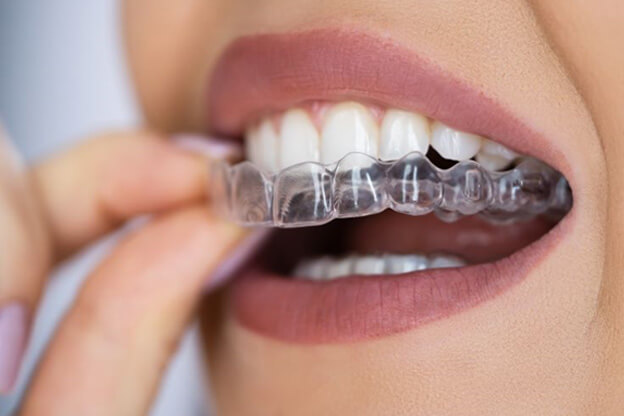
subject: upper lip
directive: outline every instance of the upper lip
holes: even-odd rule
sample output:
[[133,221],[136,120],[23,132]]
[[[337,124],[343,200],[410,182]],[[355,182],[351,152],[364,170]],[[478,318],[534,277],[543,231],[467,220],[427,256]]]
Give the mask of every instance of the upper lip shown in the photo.
[[[539,158],[564,174],[573,186],[572,172],[563,153],[549,140],[484,91],[386,37],[379,37],[360,31],[331,29],[286,34],[267,34],[239,38],[229,45],[215,66],[208,92],[208,121],[215,134],[239,137],[247,124],[263,114],[286,109],[304,101],[351,99],[418,112],[458,129],[490,138],[520,153]],[[343,279],[322,285],[271,278],[241,279],[232,286],[235,310],[242,322],[255,329],[282,339],[300,342],[351,340],[401,331],[454,313],[492,297],[521,280],[555,245],[570,222],[569,216],[538,241],[511,255],[496,262],[461,268],[410,273],[406,276]]]
[[232,42],[215,65],[208,91],[208,122],[215,134],[233,137],[240,136],[246,124],[264,113],[283,110],[305,101],[351,99],[418,112],[458,129],[491,138],[522,154],[530,155],[542,160],[566,175],[569,181],[571,172],[561,151],[506,107],[466,81],[445,70],[437,64],[417,55],[401,44],[360,31],[333,29],[321,29],[312,31],[284,34],[270,34],[242,37]]

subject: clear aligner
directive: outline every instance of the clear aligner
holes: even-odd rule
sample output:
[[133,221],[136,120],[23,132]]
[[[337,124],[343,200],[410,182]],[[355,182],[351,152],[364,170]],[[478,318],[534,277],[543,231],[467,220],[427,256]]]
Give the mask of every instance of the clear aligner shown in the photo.
[[463,161],[448,169],[440,169],[421,153],[413,152],[396,161],[386,162],[361,153],[350,153],[336,163],[325,165],[314,162],[304,162],[284,169],[277,173],[270,173],[247,161],[232,166],[218,162],[211,169],[211,196],[220,211],[231,220],[243,225],[281,227],[304,227],[324,224],[334,219],[368,216],[389,209],[409,215],[423,215],[433,212],[443,221],[452,222],[464,216],[478,214],[493,223],[506,223],[529,219],[542,214],[558,220],[570,210],[572,203],[572,194],[566,179],[559,173],[542,162],[528,157],[519,160],[513,169],[501,172],[488,171],[473,160]]

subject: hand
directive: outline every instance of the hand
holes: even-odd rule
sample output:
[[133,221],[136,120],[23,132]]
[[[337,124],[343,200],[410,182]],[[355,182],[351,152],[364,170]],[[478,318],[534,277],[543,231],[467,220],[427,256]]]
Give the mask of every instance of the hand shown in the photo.
[[30,168],[22,166],[6,137],[0,137],[0,318],[0,393],[10,390],[18,369],[32,318],[48,271],[57,262],[137,215],[152,213],[155,217],[148,224],[126,236],[109,257],[89,276],[71,309],[60,326],[40,365],[29,390],[22,410],[24,414],[68,415],[101,414],[105,415],[142,414],[147,411],[165,366],[183,333],[211,273],[222,258],[243,236],[243,230],[212,217],[203,199],[206,185],[205,159],[180,149],[162,138],[148,132],[135,132],[94,138],[67,152]]

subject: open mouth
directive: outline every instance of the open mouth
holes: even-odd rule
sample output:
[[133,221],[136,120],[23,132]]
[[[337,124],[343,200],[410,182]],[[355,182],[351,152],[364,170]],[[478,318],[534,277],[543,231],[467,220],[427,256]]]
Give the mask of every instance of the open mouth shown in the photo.
[[357,340],[399,332],[462,311],[500,293],[517,282],[555,245],[572,208],[572,191],[564,174],[566,161],[552,145],[488,97],[396,44],[361,33],[328,30],[286,35],[265,35],[239,39],[227,49],[215,70],[209,97],[212,123],[218,134],[244,138],[247,160],[235,166],[220,165],[213,170],[213,200],[229,218],[244,225],[276,228],[251,266],[229,288],[231,304],[240,322],[252,330],[290,342],[333,342]]

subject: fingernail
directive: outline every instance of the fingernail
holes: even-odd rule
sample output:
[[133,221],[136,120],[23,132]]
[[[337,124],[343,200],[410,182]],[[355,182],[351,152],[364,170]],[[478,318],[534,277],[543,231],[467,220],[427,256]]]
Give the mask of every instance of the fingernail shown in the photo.
[[205,288],[208,292],[220,286],[235,275],[253,256],[259,247],[266,239],[270,233],[270,229],[257,229],[249,233],[245,238],[219,265],[213,272],[208,280]]
[[226,160],[240,158],[242,155],[242,151],[241,146],[234,142],[229,140],[219,139],[211,137],[192,134],[177,134],[172,137],[173,142],[179,147],[185,150],[191,151],[212,158]]
[[26,345],[28,334],[28,313],[24,305],[18,302],[14,302],[0,308],[0,393],[10,393],[16,380]]

